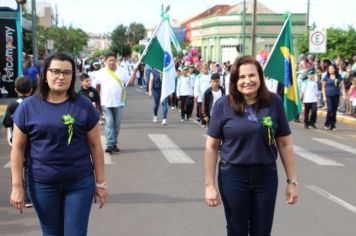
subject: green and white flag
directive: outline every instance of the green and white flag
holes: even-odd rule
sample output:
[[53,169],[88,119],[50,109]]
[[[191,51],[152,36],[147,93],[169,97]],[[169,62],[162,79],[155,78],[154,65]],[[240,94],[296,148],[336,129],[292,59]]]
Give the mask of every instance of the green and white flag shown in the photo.
[[179,42],[176,37],[171,26],[169,28],[171,40],[173,45],[174,45],[175,48],[178,53],[182,50],[181,49]]
[[145,50],[146,53],[143,55],[141,60],[145,63],[163,72],[162,84],[161,97],[161,102],[167,97],[174,92],[175,88],[175,78],[176,74],[172,52],[171,45],[171,40],[169,20],[168,18],[163,18],[162,22],[158,27],[156,33],[153,37],[151,42]]

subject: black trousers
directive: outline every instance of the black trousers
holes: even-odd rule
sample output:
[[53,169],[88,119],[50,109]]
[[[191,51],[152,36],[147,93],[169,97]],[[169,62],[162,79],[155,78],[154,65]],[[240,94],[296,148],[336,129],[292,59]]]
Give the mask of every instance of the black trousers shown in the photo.
[[317,117],[317,104],[316,102],[314,103],[304,103],[304,124],[308,126],[311,125],[315,125]]

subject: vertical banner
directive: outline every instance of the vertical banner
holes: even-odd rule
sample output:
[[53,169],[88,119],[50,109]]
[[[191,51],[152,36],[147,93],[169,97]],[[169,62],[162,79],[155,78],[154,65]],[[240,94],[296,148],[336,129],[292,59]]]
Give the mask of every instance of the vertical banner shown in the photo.
[[15,92],[14,86],[14,82],[18,75],[18,66],[19,60],[18,55],[18,35],[17,24],[16,19],[0,19],[0,75],[1,83],[0,87],[3,87],[2,93],[4,94],[4,88],[8,93],[8,97],[15,97],[17,96]]

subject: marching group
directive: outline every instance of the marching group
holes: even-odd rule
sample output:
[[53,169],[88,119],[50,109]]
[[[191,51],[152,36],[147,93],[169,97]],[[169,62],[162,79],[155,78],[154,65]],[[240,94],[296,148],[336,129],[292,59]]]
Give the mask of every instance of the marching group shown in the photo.
[[[57,52],[47,57],[43,63],[42,72],[33,78],[22,76],[15,81],[15,87],[20,99],[8,106],[3,123],[13,131],[11,156],[12,189],[10,203],[21,212],[26,203],[32,203],[39,218],[44,235],[86,235],[91,204],[93,196],[103,206],[107,201],[108,196],[104,170],[104,152],[112,154],[120,151],[118,140],[123,112],[126,102],[126,86],[134,85],[135,79],[153,100],[153,122],[158,123],[158,108],[162,106],[162,126],[168,125],[167,114],[169,109],[179,110],[181,123],[191,119],[195,108],[196,120],[203,127],[208,127],[208,136],[205,149],[205,201],[208,206],[216,206],[223,202],[229,235],[246,234],[270,235],[277,190],[277,176],[276,159],[279,152],[287,177],[286,199],[289,204],[295,204],[298,198],[297,187],[298,182],[295,167],[290,128],[283,109],[283,85],[271,79],[264,78],[261,63],[251,56],[244,56],[236,59],[233,64],[208,62],[191,63],[176,61],[175,92],[161,100],[162,74],[157,69],[141,64],[134,70],[125,59],[117,59],[117,54],[109,53],[102,59],[93,61],[90,68],[79,76],[81,83],[80,91],[75,92],[76,61],[66,53]],[[304,107],[304,128],[316,127],[316,110],[326,106],[327,113],[325,129],[336,130],[336,113],[339,108],[350,114],[355,114],[356,104],[356,62],[352,65],[339,58],[334,61],[324,60],[319,64],[310,55],[306,58],[301,56],[298,65],[298,84]],[[105,124],[105,146],[102,150],[99,132],[99,124]],[[215,184],[215,169],[218,168],[218,192]]]

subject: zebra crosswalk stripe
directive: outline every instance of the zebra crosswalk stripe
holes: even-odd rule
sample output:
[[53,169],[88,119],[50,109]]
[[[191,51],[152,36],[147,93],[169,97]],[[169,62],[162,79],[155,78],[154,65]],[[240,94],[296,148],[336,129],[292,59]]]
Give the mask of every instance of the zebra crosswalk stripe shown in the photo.
[[314,140],[321,143],[332,146],[333,147],[339,149],[343,151],[348,152],[356,156],[356,149],[340,143],[327,139],[321,138],[311,138]]
[[309,151],[303,148],[296,145],[294,145],[294,150],[297,155],[300,156],[305,159],[315,163],[322,166],[344,166],[343,164],[327,158],[321,156],[315,153]]
[[163,154],[168,161],[169,163],[176,164],[193,164],[194,162],[185,152],[166,135],[164,134],[148,134],[148,136],[156,145]]

